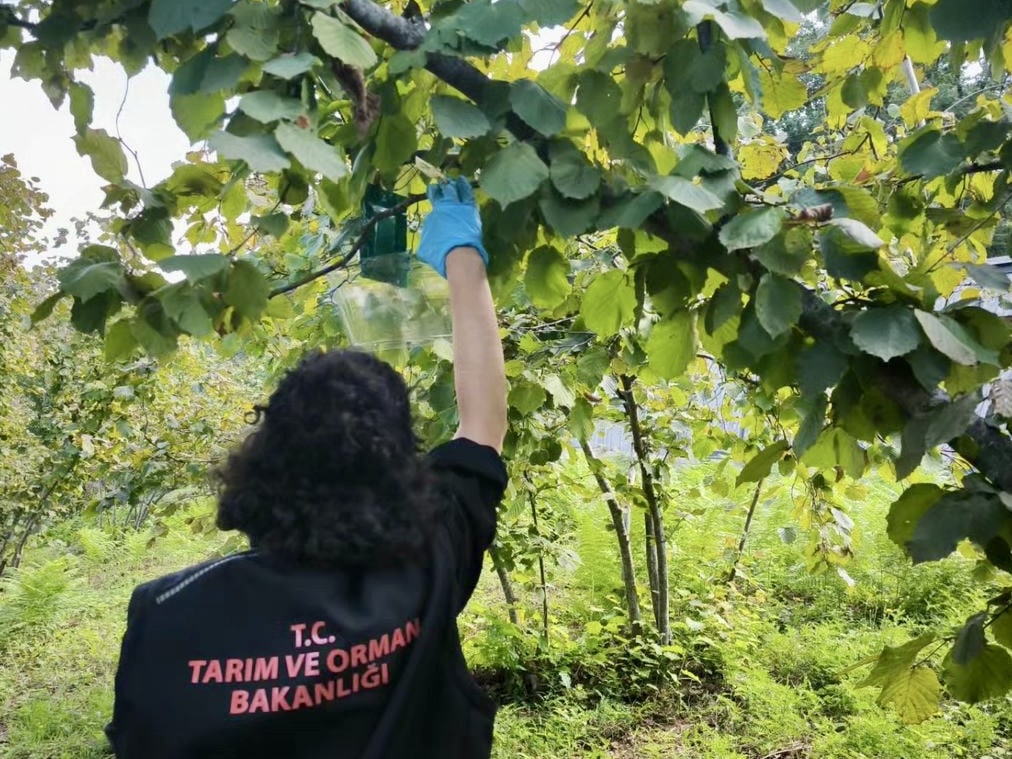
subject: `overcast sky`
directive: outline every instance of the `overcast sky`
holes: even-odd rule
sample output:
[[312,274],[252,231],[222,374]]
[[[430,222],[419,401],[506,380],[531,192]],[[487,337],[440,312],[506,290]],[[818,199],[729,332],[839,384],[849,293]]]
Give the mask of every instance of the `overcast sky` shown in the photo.
[[[93,172],[89,160],[78,155],[73,142],[74,127],[67,103],[58,112],[54,109],[37,81],[29,82],[9,76],[13,53],[5,50],[0,56],[0,102],[4,103],[4,116],[0,120],[0,154],[13,153],[23,174],[39,178],[41,187],[50,197],[50,205],[56,213],[50,229],[70,226],[71,219],[99,209],[104,196],[101,189],[103,181]],[[147,185],[153,185],[170,174],[172,163],[183,158],[190,145],[173,120],[168,107],[168,76],[156,68],[150,67],[130,81],[128,97],[119,119],[119,133],[130,147],[137,152]],[[116,136],[116,115],[126,91],[127,77],[121,68],[104,58],[96,58],[94,71],[80,71],[80,78],[95,89],[94,128],[105,128],[111,135]],[[136,163],[128,155],[130,180],[141,183]]]

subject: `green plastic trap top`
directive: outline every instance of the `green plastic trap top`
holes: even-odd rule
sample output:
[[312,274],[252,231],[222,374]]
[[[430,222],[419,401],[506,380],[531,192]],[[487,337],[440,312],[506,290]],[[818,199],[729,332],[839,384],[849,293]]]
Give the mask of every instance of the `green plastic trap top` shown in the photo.
[[[405,210],[376,221],[360,252],[361,272],[364,277],[403,288],[408,286],[408,278],[411,267],[411,258],[407,243],[407,215]],[[378,215],[387,212],[403,203],[407,198],[371,184],[366,191],[363,202],[363,222],[368,223]]]

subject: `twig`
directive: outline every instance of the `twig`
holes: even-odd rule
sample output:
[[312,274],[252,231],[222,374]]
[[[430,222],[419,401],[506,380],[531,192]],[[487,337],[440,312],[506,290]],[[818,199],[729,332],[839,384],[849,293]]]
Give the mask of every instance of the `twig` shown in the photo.
[[361,233],[349,252],[334,262],[291,283],[277,287],[270,292],[269,298],[273,298],[293,291],[313,281],[345,267],[358,255],[376,225],[381,221],[401,213],[411,206],[420,202],[427,196],[419,194],[410,196],[397,205],[379,212],[370,218],[364,225]]
[[132,156],[137,167],[140,180],[143,188],[147,189],[147,185],[143,170],[140,162],[138,153],[128,144],[122,136],[120,129],[120,119],[129,95],[131,78],[127,76],[126,82],[122,99],[116,114],[114,125],[119,142]]
[[[239,252],[259,231],[254,224],[252,231],[247,234],[245,238],[234,247],[228,251],[226,255],[230,257]],[[279,207],[281,203],[280,198],[269,211],[267,215],[273,214]]]

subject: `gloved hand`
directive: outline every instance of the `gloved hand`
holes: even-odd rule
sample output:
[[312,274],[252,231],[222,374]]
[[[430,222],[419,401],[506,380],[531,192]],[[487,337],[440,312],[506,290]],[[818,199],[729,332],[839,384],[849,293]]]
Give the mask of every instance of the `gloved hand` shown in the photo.
[[482,225],[472,189],[466,178],[431,184],[426,191],[433,208],[423,223],[417,256],[445,278],[446,274],[446,259],[450,251],[457,247],[474,247],[488,266],[488,255],[482,243]]

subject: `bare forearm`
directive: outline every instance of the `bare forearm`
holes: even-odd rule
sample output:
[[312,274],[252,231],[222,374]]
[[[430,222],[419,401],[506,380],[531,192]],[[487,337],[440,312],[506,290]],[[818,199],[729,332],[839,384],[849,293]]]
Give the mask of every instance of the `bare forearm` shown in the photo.
[[501,451],[506,429],[506,384],[503,353],[494,305],[483,262],[473,248],[457,248],[450,253],[446,262],[453,330],[455,388],[461,426],[456,435]]

